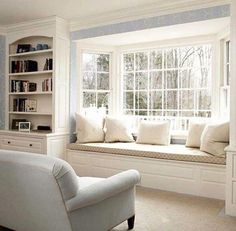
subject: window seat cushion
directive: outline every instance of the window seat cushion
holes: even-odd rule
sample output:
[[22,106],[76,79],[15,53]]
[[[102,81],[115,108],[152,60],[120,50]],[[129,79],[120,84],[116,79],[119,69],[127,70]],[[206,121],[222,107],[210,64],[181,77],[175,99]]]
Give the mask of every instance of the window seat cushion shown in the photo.
[[73,143],[68,145],[68,149],[83,151],[98,153],[103,153],[123,155],[132,156],[152,158],[161,159],[181,161],[196,162],[204,163],[217,164],[225,165],[226,161],[225,158],[219,157],[214,156],[206,153],[196,148],[189,148],[184,146],[186,145],[172,144],[167,146],[161,145],[138,144],[136,143],[126,143],[118,142],[116,143],[91,143],[81,144]]

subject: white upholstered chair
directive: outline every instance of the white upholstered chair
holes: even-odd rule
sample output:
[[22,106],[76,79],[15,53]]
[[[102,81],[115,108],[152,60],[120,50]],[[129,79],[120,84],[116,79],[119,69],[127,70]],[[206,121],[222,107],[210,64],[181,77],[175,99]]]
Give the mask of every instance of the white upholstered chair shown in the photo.
[[129,170],[105,179],[101,178],[78,177],[70,165],[63,160],[52,158],[42,155],[31,154],[0,150],[0,225],[18,231],[107,231],[124,221],[128,220],[129,229],[133,228],[135,210],[134,206],[135,198],[135,185],[140,181],[140,176],[138,172],[134,170]]

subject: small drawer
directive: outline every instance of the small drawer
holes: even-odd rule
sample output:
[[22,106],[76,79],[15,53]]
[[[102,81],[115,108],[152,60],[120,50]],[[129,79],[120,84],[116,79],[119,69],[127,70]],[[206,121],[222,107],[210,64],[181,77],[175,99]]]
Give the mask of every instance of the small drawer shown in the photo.
[[3,136],[1,140],[1,148],[3,149],[21,151],[38,153],[43,153],[43,139],[33,138],[16,137],[10,136]]

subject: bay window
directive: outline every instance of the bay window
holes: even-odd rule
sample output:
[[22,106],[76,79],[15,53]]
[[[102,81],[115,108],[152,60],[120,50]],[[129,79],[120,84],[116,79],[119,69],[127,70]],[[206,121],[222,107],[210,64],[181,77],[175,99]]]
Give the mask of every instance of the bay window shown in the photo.
[[173,129],[179,130],[183,130],[187,129],[187,125],[190,118],[195,117],[211,117],[211,102],[212,60],[212,45],[208,44],[203,45],[156,49],[143,50],[139,50],[132,52],[124,52],[122,55],[122,74],[123,96],[123,114],[130,115],[146,118],[152,117],[170,119],[174,122]]

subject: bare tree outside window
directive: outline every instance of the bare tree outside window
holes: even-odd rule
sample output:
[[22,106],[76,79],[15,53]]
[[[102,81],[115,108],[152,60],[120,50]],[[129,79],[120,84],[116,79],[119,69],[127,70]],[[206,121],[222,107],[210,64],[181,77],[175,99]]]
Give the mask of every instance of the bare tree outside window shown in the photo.
[[177,129],[181,130],[187,128],[181,125],[193,117],[211,117],[211,82],[212,74],[211,70],[212,60],[212,46],[207,44],[205,45],[179,47],[164,49],[132,52],[123,54],[123,106],[124,114],[139,116],[154,116],[164,118],[168,117],[179,121]]

